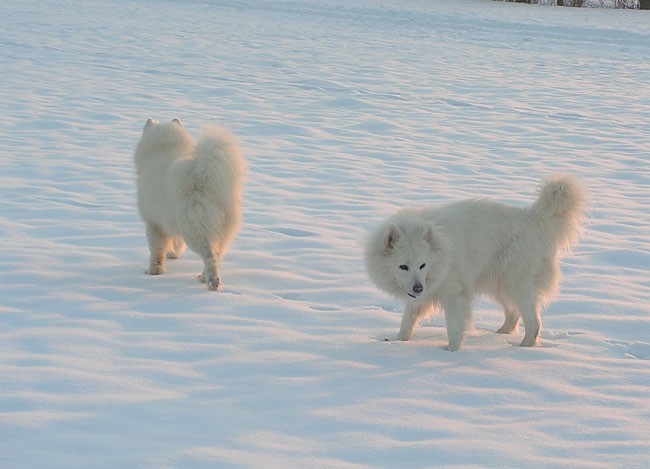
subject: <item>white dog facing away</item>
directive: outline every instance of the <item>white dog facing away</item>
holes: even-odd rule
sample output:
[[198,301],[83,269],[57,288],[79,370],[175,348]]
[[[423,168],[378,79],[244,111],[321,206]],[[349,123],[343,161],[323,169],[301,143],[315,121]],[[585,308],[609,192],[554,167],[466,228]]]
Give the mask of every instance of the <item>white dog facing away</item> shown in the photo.
[[532,346],[537,344],[541,328],[540,310],[558,289],[560,274],[558,262],[561,252],[570,248],[576,241],[583,218],[585,205],[585,190],[577,179],[568,175],[557,175],[543,181],[538,198],[531,206],[524,208],[513,207],[486,200],[466,200],[437,207],[405,208],[397,212],[370,235],[366,250],[366,265],[370,279],[382,290],[405,301],[405,307],[397,340],[410,340],[418,322],[437,307],[444,309],[449,351],[457,351],[462,344],[465,332],[471,324],[471,302],[474,297],[481,294],[489,295],[504,307],[505,321],[497,333],[514,333],[521,317],[526,331],[520,346]]
[[150,251],[148,274],[157,275],[164,273],[165,257],[176,257],[184,251],[185,243],[203,259],[204,269],[199,278],[211,290],[216,290],[221,282],[218,271],[219,264],[228,245],[234,237],[241,223],[241,203],[245,164],[238,145],[233,136],[221,127],[214,125],[205,128],[197,144],[194,143],[189,133],[177,118],[164,125],[150,117],[146,122],[134,155],[137,178],[137,197],[139,212],[146,225],[146,233]]

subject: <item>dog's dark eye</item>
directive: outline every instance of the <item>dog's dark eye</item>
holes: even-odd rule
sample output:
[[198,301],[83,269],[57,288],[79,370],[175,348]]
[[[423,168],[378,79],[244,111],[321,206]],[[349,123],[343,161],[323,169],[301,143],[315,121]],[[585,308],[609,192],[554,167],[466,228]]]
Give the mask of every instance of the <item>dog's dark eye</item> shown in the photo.
[[403,264],[398,267],[402,270],[407,271],[409,270],[409,267],[408,266]]
[[426,263],[424,263],[420,266],[420,270],[422,270],[426,265]]

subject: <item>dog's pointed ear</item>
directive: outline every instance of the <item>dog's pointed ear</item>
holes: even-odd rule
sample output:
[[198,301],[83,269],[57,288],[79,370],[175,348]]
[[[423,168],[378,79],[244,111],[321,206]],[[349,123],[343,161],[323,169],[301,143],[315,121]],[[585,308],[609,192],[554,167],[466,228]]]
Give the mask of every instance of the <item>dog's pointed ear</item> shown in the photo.
[[425,224],[422,235],[424,240],[427,242],[434,251],[441,249],[440,241],[437,236],[435,230],[434,224],[429,222]]
[[149,117],[145,123],[144,128],[143,130],[148,128],[152,125],[156,123],[155,119]]
[[390,224],[386,231],[384,239],[384,246],[386,253],[392,250],[399,239],[403,236],[401,231],[396,224]]
[[183,127],[183,125],[179,118],[174,118],[173,120],[172,118],[172,123],[174,123],[182,127]]

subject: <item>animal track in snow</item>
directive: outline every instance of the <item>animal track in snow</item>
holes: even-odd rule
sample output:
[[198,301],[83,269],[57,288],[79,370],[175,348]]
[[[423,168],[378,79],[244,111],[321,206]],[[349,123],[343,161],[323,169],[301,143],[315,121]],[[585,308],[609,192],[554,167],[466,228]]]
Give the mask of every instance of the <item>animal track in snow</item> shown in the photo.
[[650,360],[650,343],[642,342],[629,342],[613,340],[608,340],[607,343],[618,353],[625,357],[646,360]]
[[315,306],[310,306],[309,308],[315,311],[324,312],[328,312],[341,311],[341,309],[336,307],[323,305],[313,305]]
[[584,332],[574,331],[560,331],[546,330],[542,330],[541,337],[543,339],[549,340],[570,339],[573,337],[586,334]]
[[296,292],[282,292],[280,293],[275,293],[275,296],[279,298],[291,301],[306,301],[305,297],[301,294]]

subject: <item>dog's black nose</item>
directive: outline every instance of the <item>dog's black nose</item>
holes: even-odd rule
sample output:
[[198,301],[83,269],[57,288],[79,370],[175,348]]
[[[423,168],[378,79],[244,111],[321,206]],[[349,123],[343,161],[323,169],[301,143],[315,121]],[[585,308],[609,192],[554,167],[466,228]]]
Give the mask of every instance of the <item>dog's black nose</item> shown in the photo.
[[419,294],[423,291],[423,287],[422,285],[418,283],[413,286],[413,292],[417,294]]

